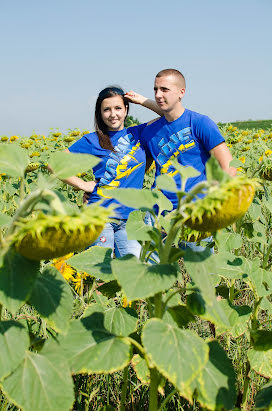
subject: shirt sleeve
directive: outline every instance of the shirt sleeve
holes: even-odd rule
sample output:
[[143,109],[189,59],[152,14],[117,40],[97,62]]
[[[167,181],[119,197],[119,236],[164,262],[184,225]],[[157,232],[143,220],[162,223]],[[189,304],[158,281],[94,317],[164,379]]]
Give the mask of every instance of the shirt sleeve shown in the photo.
[[77,141],[71,146],[67,149],[72,153],[78,153],[89,154],[93,154],[93,147],[89,140],[86,136],[83,136],[82,138]]
[[133,127],[128,128],[129,132],[131,132],[135,137],[141,144],[141,146],[145,152],[147,158],[151,158],[152,156],[148,147],[146,137],[145,138],[146,133],[143,132],[147,130],[147,127],[149,127],[148,123],[144,123]]
[[196,134],[200,139],[206,150],[209,151],[226,140],[224,138],[221,134],[217,125],[210,118],[206,116],[202,116],[201,120],[197,123],[196,130]]

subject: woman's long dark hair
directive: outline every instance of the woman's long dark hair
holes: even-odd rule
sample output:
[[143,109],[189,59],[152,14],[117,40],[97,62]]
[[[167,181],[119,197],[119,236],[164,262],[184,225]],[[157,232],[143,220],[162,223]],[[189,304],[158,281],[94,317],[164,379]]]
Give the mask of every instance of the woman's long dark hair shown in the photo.
[[124,91],[120,87],[116,86],[109,86],[101,91],[98,96],[96,103],[95,110],[95,129],[98,136],[100,146],[105,149],[109,150],[114,151],[114,148],[112,144],[111,140],[109,136],[109,132],[107,127],[102,119],[101,110],[101,105],[103,100],[107,98],[113,97],[119,95],[122,97],[124,104],[127,109],[127,115],[129,110],[129,105],[128,101],[124,96]]

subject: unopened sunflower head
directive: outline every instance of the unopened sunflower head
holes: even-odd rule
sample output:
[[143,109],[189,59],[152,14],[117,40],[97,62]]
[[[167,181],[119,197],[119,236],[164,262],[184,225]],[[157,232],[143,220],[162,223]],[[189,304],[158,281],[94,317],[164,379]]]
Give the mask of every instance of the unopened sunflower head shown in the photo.
[[250,179],[240,176],[242,177],[236,177],[224,183],[216,185],[210,187],[205,197],[194,202],[187,204],[182,211],[183,219],[183,223],[192,229],[204,232],[214,232],[231,224],[242,217],[246,212],[254,198],[255,190],[259,185],[256,179]]
[[29,163],[25,170],[25,172],[31,172],[38,169],[40,167],[40,163]]
[[105,224],[108,220],[109,216],[113,211],[94,204],[87,207],[80,213],[71,215],[50,215],[40,214],[31,219],[21,219],[16,224],[18,228],[12,239],[12,243],[18,252],[28,259],[37,261],[42,260],[46,260],[62,256],[74,251],[80,251],[93,243],[103,229]]

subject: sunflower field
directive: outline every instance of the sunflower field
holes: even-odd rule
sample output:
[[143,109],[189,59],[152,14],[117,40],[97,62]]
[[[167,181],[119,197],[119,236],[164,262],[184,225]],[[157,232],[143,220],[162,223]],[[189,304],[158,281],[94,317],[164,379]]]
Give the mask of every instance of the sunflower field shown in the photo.
[[[88,247],[99,235],[112,212],[97,205],[84,207],[81,193],[61,181],[73,175],[89,180],[94,179],[92,169],[99,161],[96,157],[82,154],[68,154],[63,151],[88,131],[84,130],[51,131],[48,136],[34,134],[28,137],[14,136],[0,136],[0,410],[51,411],[88,410],[271,410],[272,406],[272,209],[271,191],[272,171],[272,129],[243,129],[227,124],[220,127],[234,158],[232,165],[238,169],[237,177],[231,178],[222,171],[215,159],[211,158],[206,165],[207,180],[194,187],[189,193],[184,192],[185,180],[198,174],[195,169],[172,163],[182,178],[183,186],[178,190],[171,176],[162,174],[157,180],[157,189],[150,190],[154,174],[154,166],[147,171],[143,190],[127,189],[111,190],[110,195],[126,205],[137,209],[130,214],[127,225],[128,238],[139,240],[142,246],[140,260],[131,255],[115,259],[110,248]],[[162,188],[176,193],[180,202],[176,211],[166,214],[162,212],[169,207],[169,200],[161,193]],[[194,241],[207,247],[201,252],[184,250],[184,241]],[[154,226],[145,225],[144,218],[147,211],[153,216]],[[198,193],[205,193],[205,198],[194,200]],[[212,242],[201,241],[212,235]],[[159,208],[156,216],[153,210],[155,204]],[[48,163],[53,170],[53,175],[48,170]]]

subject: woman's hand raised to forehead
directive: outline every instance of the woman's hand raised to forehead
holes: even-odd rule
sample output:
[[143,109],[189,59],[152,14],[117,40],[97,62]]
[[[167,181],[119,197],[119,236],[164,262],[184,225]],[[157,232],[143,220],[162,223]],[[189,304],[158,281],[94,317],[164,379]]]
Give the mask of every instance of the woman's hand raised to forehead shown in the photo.
[[124,97],[131,102],[135,104],[138,104],[143,105],[143,104],[147,99],[147,98],[139,94],[132,90],[131,90],[125,94]]

